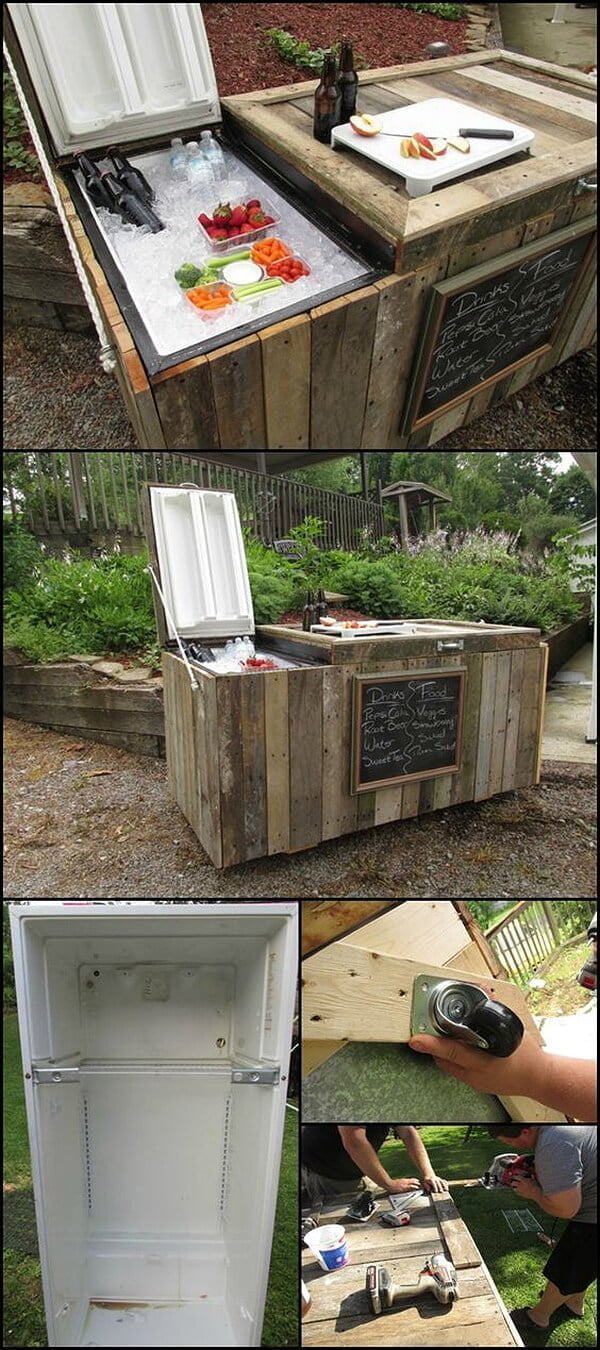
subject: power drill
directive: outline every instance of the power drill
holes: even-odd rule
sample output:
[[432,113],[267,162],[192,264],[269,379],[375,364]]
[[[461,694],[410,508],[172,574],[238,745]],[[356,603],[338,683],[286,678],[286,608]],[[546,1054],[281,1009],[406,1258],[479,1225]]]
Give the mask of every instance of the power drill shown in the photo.
[[518,1155],[514,1153],[497,1155],[490,1166],[479,1180],[480,1184],[487,1189],[495,1189],[499,1187],[511,1187],[514,1180],[535,1179],[534,1155]]
[[365,1288],[372,1312],[377,1315],[391,1308],[394,1303],[417,1297],[425,1293],[431,1292],[439,1303],[446,1305],[454,1303],[458,1296],[457,1277],[455,1267],[442,1254],[434,1254],[428,1258],[415,1283],[407,1285],[395,1285],[387,1268],[372,1264],[367,1267]]

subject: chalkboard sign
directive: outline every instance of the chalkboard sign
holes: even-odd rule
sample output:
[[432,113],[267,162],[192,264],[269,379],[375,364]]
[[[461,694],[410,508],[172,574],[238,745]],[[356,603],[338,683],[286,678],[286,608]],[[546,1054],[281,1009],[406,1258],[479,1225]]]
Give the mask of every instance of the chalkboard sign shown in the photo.
[[465,668],[454,668],[443,672],[439,670],[375,676],[356,676],[354,694],[353,771],[352,792],[356,793],[410,780],[456,771],[460,768],[461,739]]
[[422,426],[447,410],[551,347],[558,324],[570,302],[590,244],[592,225],[589,220],[564,229],[446,281],[434,284],[431,305],[412,380],[413,393],[404,422],[404,431]]

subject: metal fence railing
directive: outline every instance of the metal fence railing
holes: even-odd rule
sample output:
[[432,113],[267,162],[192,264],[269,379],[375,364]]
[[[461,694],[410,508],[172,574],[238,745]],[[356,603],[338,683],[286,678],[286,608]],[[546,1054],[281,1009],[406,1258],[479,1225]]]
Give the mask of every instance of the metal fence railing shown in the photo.
[[547,959],[555,948],[572,938],[585,933],[596,906],[594,901],[571,901],[561,902],[525,900],[516,905],[511,911],[486,930],[485,935],[508,974],[517,977],[524,976]]
[[366,532],[374,540],[385,534],[384,507],[357,495],[332,492],[285,478],[213,463],[199,455],[146,452],[104,452],[8,454],[4,459],[4,509],[51,548],[109,546],[117,538],[124,551],[138,552],[144,541],[140,488],[144,481],[175,484],[186,482],[209,488],[226,489],[235,492],[242,523],[267,545],[285,536],[309,515],[325,522],[321,536],[316,542],[320,547],[353,550]]

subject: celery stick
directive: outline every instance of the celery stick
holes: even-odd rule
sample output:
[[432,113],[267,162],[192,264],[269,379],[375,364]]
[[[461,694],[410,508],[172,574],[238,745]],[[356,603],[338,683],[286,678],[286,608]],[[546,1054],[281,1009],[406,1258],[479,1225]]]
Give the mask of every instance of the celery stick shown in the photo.
[[277,288],[284,284],[280,278],[271,278],[271,279],[236,287],[233,288],[233,293],[236,300],[239,300],[256,295],[260,295],[262,292]]
[[230,254],[217,258],[208,259],[205,265],[212,269],[219,269],[234,261],[243,260],[247,259],[251,257],[251,249],[247,249],[239,250]]

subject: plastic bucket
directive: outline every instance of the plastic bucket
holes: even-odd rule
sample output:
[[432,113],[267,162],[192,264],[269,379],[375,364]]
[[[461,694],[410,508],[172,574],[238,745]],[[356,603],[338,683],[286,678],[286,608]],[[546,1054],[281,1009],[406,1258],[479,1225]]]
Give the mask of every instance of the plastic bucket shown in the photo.
[[307,1234],[304,1240],[317,1259],[322,1269],[330,1271],[341,1267],[347,1264],[349,1259],[345,1230],[341,1225],[327,1225],[313,1230]]

